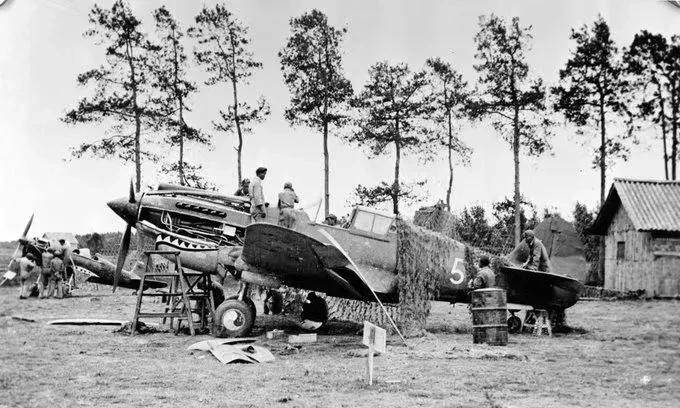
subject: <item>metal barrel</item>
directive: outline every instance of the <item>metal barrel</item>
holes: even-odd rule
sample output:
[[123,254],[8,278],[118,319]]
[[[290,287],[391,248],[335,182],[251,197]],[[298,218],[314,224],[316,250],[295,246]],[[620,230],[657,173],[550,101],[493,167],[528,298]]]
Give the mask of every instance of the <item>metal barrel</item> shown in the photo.
[[473,331],[473,343],[485,343],[491,345],[506,345],[508,338],[507,313],[506,290],[495,288],[486,288],[472,291],[471,302],[472,321]]

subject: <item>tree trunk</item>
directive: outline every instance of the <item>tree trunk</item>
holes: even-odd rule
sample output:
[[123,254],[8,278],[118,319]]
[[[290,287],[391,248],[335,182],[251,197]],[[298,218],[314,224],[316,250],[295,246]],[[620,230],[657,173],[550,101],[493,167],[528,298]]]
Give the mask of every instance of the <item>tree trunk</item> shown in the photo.
[[138,105],[137,96],[137,90],[138,86],[134,64],[134,58],[131,45],[128,40],[126,47],[126,56],[130,71],[130,77],[135,125],[135,133],[134,154],[135,164],[136,180],[135,187],[137,192],[141,191],[141,143],[140,139],[141,135],[141,111]]
[[184,155],[184,125],[182,111],[182,104],[180,101],[180,115],[179,113],[180,120],[179,143],[179,152],[178,173],[180,185],[185,186],[184,161],[183,159]]
[[184,106],[183,103],[183,98],[179,86],[179,62],[177,46],[176,34],[174,29],[172,29],[173,47],[173,66],[174,70],[173,75],[173,88],[179,105],[178,116],[179,130],[178,134],[179,140],[179,150],[178,173],[179,182],[181,186],[185,186],[184,161],[183,159],[184,155],[184,139],[185,125],[183,117]]
[[135,162],[136,180],[135,187],[137,192],[141,192],[141,155],[140,151],[141,147],[140,139],[141,131],[141,125],[140,114],[136,112],[135,117]]
[[237,189],[240,185],[242,180],[242,152],[243,138],[240,119],[238,112],[238,104],[237,85],[235,77],[232,81],[233,94],[234,102],[233,101],[234,117],[239,143],[237,150],[238,176]]
[[520,180],[519,155],[520,143],[519,118],[519,108],[515,103],[513,121],[513,129],[514,133],[513,140],[514,175],[514,235],[515,247],[521,242],[521,209]]
[[[604,101],[602,97],[600,100],[600,129],[601,135],[600,158],[600,212],[605,200],[606,178],[606,123],[605,121],[606,117],[604,107]],[[601,285],[604,281],[605,249],[605,240],[600,236],[599,243],[599,251],[597,275],[597,283]]]
[[233,103],[234,117],[239,143],[237,151],[238,175],[237,188],[240,187],[242,179],[241,154],[242,154],[243,136],[241,126],[241,122],[238,109],[238,101],[237,84],[238,78],[236,72],[236,68],[237,64],[235,56],[236,52],[236,47],[237,45],[233,34],[230,30],[230,45],[231,43],[230,55],[233,71],[231,74],[231,78],[233,94]]
[[448,156],[449,174],[449,178],[447,194],[446,203],[448,212],[451,212],[451,200],[453,177],[452,150],[453,135],[452,134],[452,121],[450,109],[447,113],[448,125]]
[[667,143],[667,131],[665,109],[665,100],[663,96],[661,85],[659,81],[654,81],[657,85],[659,97],[660,120],[662,136],[663,146],[663,154],[664,170],[665,180],[669,180],[668,156]]
[[329,164],[328,141],[328,124],[324,119],[323,128],[323,143],[324,165],[324,205],[325,219],[329,214],[329,196],[330,198],[329,189]]
[[676,82],[674,80],[672,88],[671,101],[672,107],[672,121],[671,125],[672,129],[671,156],[670,158],[671,162],[671,176],[672,180],[677,180],[677,171],[676,173],[678,154],[677,150],[678,144],[678,137],[677,133],[678,127],[678,106],[680,103],[680,99],[677,94],[679,90]]
[[401,149],[399,132],[400,130],[399,125],[400,125],[398,117],[395,121],[396,130],[395,139],[395,159],[394,182],[392,188],[393,209],[393,213],[398,216],[399,210],[398,202],[400,186],[399,179],[400,157],[400,147]]
[[243,138],[240,132],[238,134],[237,161],[238,180],[239,186],[241,185],[242,177],[242,156],[243,142]]

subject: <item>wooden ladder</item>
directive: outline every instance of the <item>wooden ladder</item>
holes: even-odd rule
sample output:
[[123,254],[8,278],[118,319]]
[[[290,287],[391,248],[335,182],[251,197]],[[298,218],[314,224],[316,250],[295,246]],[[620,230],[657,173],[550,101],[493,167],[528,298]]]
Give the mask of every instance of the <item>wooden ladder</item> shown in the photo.
[[[208,318],[213,319],[214,315],[214,301],[211,289],[211,277],[208,273],[187,272],[183,270],[179,256],[179,251],[150,250],[145,252],[147,260],[144,274],[141,278],[137,294],[137,299],[131,327],[131,335],[135,334],[139,319],[144,317],[161,318],[163,324],[170,318],[170,327],[172,328],[174,319],[177,319],[176,334],[181,329],[181,320],[186,320],[189,328],[190,334],[194,337],[195,331],[193,313],[199,313],[201,329],[205,329]],[[144,293],[145,281],[147,277],[152,278],[159,277],[172,278],[168,292]],[[153,270],[152,255],[169,255],[174,257],[174,272],[159,273]],[[142,297],[161,297],[165,307],[164,312],[141,312]],[[191,301],[195,301],[198,307],[192,307]],[[204,286],[199,289],[200,283]]]

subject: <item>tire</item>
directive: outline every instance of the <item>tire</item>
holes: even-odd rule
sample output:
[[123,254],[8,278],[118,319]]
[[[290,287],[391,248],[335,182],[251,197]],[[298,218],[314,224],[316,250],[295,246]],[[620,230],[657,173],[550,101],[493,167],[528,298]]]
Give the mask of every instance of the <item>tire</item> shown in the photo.
[[[250,308],[252,313],[253,319],[254,321],[257,315],[257,310],[253,300],[251,298],[245,297],[244,301]],[[238,300],[238,296],[237,295],[233,295],[226,299],[229,300]]]
[[522,327],[522,322],[520,318],[514,315],[509,317],[507,321],[508,329],[508,333],[515,334],[520,332]]
[[254,325],[255,317],[253,313],[253,309],[248,303],[234,299],[229,299],[220,304],[215,311],[215,318],[213,328],[213,332],[214,336],[219,338],[232,337],[240,337],[248,334]]
[[314,309],[315,305],[311,303],[307,302],[304,303],[299,326],[302,329],[309,332],[316,332],[324,326],[328,320],[328,310],[326,300],[317,296],[317,300],[314,302],[319,309]]

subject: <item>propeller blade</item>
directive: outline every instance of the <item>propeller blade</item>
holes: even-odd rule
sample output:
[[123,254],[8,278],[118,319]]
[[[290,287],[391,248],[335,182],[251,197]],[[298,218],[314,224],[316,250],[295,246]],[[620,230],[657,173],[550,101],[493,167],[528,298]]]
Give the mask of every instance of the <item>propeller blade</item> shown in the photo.
[[132,225],[128,224],[124,233],[119,251],[115,272],[114,274],[113,291],[114,293],[118,285],[123,267],[128,253],[130,244],[131,236],[131,229]]
[[26,238],[29,230],[32,224],[34,218],[34,214],[32,214],[26,226],[22,235],[22,238]]
[[130,180],[129,189],[129,203],[136,203],[135,192],[132,180]]
[[11,268],[15,258],[17,257],[22,246],[21,239],[26,239],[28,233],[32,224],[34,218],[34,214],[32,214],[27,223],[18,244],[8,265],[8,269]]

